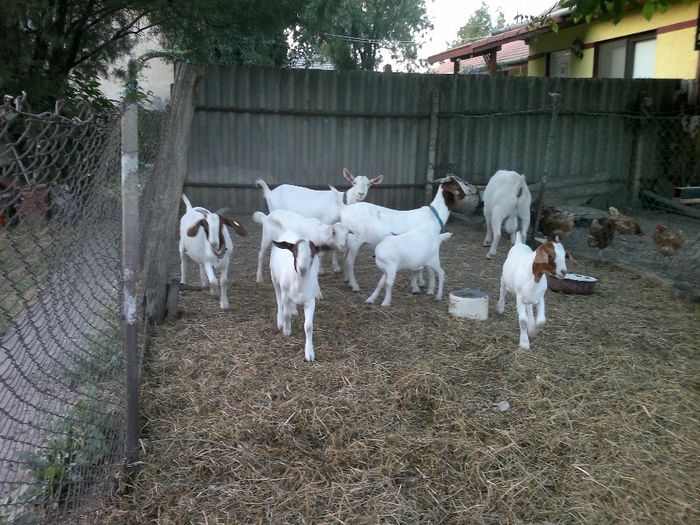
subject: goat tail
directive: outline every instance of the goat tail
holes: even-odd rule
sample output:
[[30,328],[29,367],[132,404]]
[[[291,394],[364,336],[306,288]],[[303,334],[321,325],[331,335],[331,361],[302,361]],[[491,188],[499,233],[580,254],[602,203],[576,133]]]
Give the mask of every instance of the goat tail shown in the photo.
[[181,197],[186,207],[186,212],[190,211],[193,207],[192,207],[191,203],[184,193],[183,194],[182,192]]
[[267,201],[269,195],[270,195],[271,191],[269,187],[266,183],[265,181],[260,178],[256,179],[255,184],[260,187],[263,191],[264,196]]
[[254,221],[259,224],[262,224],[266,217],[268,216],[264,214],[264,213],[260,211],[255,211],[252,217]]
[[440,242],[441,243],[451,238],[453,234],[452,232],[444,232],[446,233],[439,234],[439,238]]
[[520,230],[519,229],[516,233],[515,244],[523,244],[524,242],[522,236],[522,234]]

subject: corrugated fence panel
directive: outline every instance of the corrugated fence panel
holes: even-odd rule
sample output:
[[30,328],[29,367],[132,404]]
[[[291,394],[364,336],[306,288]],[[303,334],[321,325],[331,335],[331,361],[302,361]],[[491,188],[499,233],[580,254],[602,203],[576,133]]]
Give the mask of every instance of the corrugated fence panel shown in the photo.
[[258,190],[252,186],[257,177],[271,184],[288,183],[323,186],[331,184],[341,189],[349,186],[341,175],[346,166],[353,174],[374,177],[383,173],[386,186],[373,188],[369,198],[373,202],[399,208],[412,208],[422,203],[422,188],[396,186],[423,183],[427,167],[428,133],[431,90],[424,91],[420,75],[392,75],[239,67],[207,69],[203,85],[197,96],[186,191],[203,206],[227,206],[245,212],[266,208]]
[[[371,189],[369,201],[403,210],[422,205],[428,161],[429,125],[433,91],[440,91],[439,128],[435,177],[451,171],[476,184],[485,184],[496,169],[512,169],[525,174],[532,184],[544,176],[552,102],[550,92],[560,92],[559,113],[553,128],[553,147],[550,153],[548,187],[566,189],[573,196],[587,186],[601,192],[628,188],[640,131],[639,120],[619,115],[626,112],[638,114],[642,96],[652,97],[655,111],[661,111],[679,87],[679,81],[570,79],[370,73],[280,69],[235,66],[207,68],[196,102],[186,191],[196,203],[211,207],[229,206],[240,213],[267,208],[254,182],[258,176],[270,184],[291,183],[302,185],[348,187],[341,173],[345,166],[355,175],[385,176],[383,185]],[[644,178],[654,177],[655,158],[661,154],[652,149],[644,152]]]

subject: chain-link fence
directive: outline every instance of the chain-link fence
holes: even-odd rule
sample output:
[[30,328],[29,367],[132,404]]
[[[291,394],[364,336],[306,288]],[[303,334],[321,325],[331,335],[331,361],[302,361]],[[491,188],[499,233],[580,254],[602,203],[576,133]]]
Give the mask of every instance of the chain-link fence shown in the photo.
[[123,457],[123,370],[120,259],[121,224],[119,115],[96,115],[87,108],[68,117],[57,107],[55,112],[36,114],[23,112],[19,100],[7,97],[0,116],[0,523],[26,519],[56,523],[61,517],[100,503],[94,494],[103,493]]

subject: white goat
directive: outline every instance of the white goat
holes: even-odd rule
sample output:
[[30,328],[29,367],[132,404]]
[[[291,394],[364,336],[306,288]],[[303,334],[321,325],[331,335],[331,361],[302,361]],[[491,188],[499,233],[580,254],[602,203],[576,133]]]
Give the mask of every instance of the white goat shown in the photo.
[[[530,348],[529,336],[534,336],[538,327],[545,323],[545,305],[544,296],[548,286],[546,274],[564,277],[567,271],[566,260],[570,257],[558,239],[541,243],[535,251],[522,242],[521,232],[517,232],[515,244],[510,250],[504,263],[501,277],[500,292],[497,308],[498,314],[503,314],[505,306],[505,298],[506,292],[510,292],[516,296],[516,304],[520,328],[520,347],[526,350]],[[533,305],[537,305],[537,315],[535,319],[533,310]]]
[[[483,193],[484,209],[484,214],[486,222],[486,234],[483,244],[485,246],[491,246],[486,258],[492,259],[496,254],[497,247],[501,237],[501,229],[504,222],[506,231],[511,235],[511,243],[515,242],[515,231],[520,231],[523,238],[527,238],[527,233],[530,223],[530,217],[531,195],[524,176],[512,171],[498,170],[490,179]],[[518,219],[520,223],[520,229],[518,230]]]
[[[288,184],[282,184],[271,190],[263,179],[257,179],[256,184],[262,188],[269,211],[283,209],[295,212],[306,217],[319,219],[323,224],[333,224],[339,221],[342,204],[352,204],[363,201],[366,197],[371,186],[380,184],[383,179],[383,174],[370,180],[365,176],[353,176],[348,169],[343,168],[343,177],[352,184],[351,188],[342,193],[342,202],[338,203],[335,194],[337,190],[316,190]],[[333,268],[336,273],[341,271],[336,252],[333,252]]]
[[[443,291],[445,271],[441,268],[439,252],[441,243],[451,237],[453,233],[436,233],[433,229],[419,228],[403,234],[385,237],[375,248],[375,261],[377,266],[383,273],[375,290],[367,299],[366,303],[373,304],[380,292],[382,287],[386,287],[385,297],[382,306],[391,306],[392,289],[397,271],[401,269],[408,269],[416,272],[424,267],[429,268],[429,284],[427,293],[432,296],[435,286],[435,274],[438,274],[438,288],[434,295],[436,300],[441,300]],[[412,280],[412,293],[419,293],[416,281]]]
[[314,361],[315,356],[312,338],[316,295],[318,288],[318,277],[319,265],[317,254],[329,247],[319,246],[309,240],[301,239],[294,232],[286,231],[280,236],[279,240],[274,241],[270,259],[270,272],[275,291],[277,303],[277,327],[286,335],[291,335],[291,317],[297,314],[297,305],[304,305],[305,357],[305,361]]
[[258,283],[263,283],[263,261],[266,253],[274,240],[278,239],[281,234],[288,230],[293,232],[301,238],[307,239],[319,246],[323,245],[332,247],[342,252],[345,252],[348,233],[347,228],[339,222],[329,225],[322,223],[319,219],[304,217],[294,212],[278,208],[267,215],[257,210],[253,215],[253,220],[257,223],[262,225],[262,236],[258,259],[256,279]]
[[[180,233],[179,250],[181,262],[181,283],[186,284],[186,254],[198,264],[202,286],[206,287],[208,281],[212,295],[217,295],[217,288],[220,288],[220,306],[221,310],[227,310],[229,306],[227,295],[228,270],[233,244],[231,237],[225,225],[232,227],[238,235],[245,236],[246,232],[244,227],[235,220],[217,212],[213,212],[201,207],[193,207],[187,197],[182,193],[182,198],[187,210],[180,220]],[[220,270],[220,276],[218,284],[214,270]]]
[[344,206],[341,213],[341,221],[350,231],[347,244],[348,248],[345,264],[345,277],[354,292],[360,291],[354,272],[355,260],[362,245],[366,243],[376,247],[386,236],[402,234],[417,228],[425,228],[436,234],[440,233],[448,219],[451,209],[458,205],[468,195],[477,193],[476,187],[466,183],[453,174],[433,182],[439,185],[438,190],[431,204],[417,209],[401,211],[383,207],[368,203],[357,203],[351,206]]

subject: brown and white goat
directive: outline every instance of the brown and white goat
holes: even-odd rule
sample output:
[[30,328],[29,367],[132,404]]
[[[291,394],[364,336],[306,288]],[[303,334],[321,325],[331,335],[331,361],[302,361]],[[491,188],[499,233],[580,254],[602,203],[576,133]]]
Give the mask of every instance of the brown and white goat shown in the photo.
[[[516,295],[516,305],[520,328],[520,347],[526,350],[530,348],[529,336],[535,336],[538,327],[545,323],[545,305],[544,296],[548,286],[546,274],[564,277],[567,271],[566,261],[569,257],[562,244],[557,240],[544,242],[534,251],[522,241],[521,233],[517,231],[515,243],[510,250],[504,263],[501,277],[500,292],[497,308],[499,315],[504,313],[506,291]],[[535,317],[533,309],[537,305],[537,316]]]
[[[186,211],[180,220],[180,233],[179,250],[181,262],[181,283],[186,284],[186,255],[198,263],[202,287],[206,287],[208,281],[212,295],[220,294],[220,306],[221,310],[227,310],[229,306],[227,295],[228,270],[233,242],[226,226],[230,226],[239,236],[246,236],[246,230],[239,222],[218,212],[213,212],[201,207],[193,207],[187,197],[182,193],[182,199],[186,206]],[[221,271],[218,283],[214,270]]]
[[285,231],[273,243],[270,259],[270,272],[275,291],[277,304],[277,327],[286,336],[291,335],[291,317],[297,314],[297,305],[304,305],[305,360],[311,362],[315,360],[315,355],[313,343],[313,321],[315,309],[315,302],[319,289],[318,278],[319,268],[318,253],[329,250],[331,246],[318,246],[310,240],[301,238],[295,233],[291,231]]

